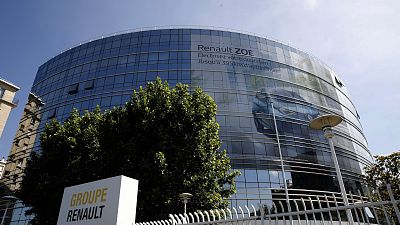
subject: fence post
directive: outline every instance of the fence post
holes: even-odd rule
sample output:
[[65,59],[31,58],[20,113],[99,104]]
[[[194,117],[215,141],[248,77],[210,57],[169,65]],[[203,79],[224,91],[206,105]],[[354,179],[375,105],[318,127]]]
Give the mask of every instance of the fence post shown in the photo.
[[[385,205],[383,204],[381,205],[384,212],[385,217],[387,224],[391,225],[389,216],[388,216]],[[381,195],[379,191],[379,188],[376,189],[378,195],[379,201],[382,202],[383,202]]]
[[306,223],[308,225],[309,223],[307,212],[307,208],[305,202],[303,198],[301,198],[302,206],[303,204],[305,215],[304,213],[305,217]]
[[260,204],[260,208],[259,206],[260,210],[261,218],[261,225],[264,225],[264,221],[265,209],[265,204]]
[[312,218],[314,222],[315,225],[317,220],[316,217],[314,210],[314,206],[311,198],[309,195],[308,200],[310,203],[311,208],[312,212]]
[[[358,222],[359,225],[360,223],[360,219],[358,215],[357,208],[354,208],[355,217]],[[349,192],[352,203],[352,205],[356,205],[355,204],[354,198],[352,193],[351,191]],[[349,210],[351,212],[352,212],[350,208]]]
[[171,218],[172,225],[176,225],[177,223],[177,222],[172,214],[169,214],[170,220]]
[[300,214],[300,212],[298,204],[296,199],[292,200],[294,201],[294,203],[296,210],[297,216],[298,224],[301,225]]
[[[322,205],[320,199],[318,195],[316,195],[317,200],[319,209],[322,209]],[[322,212],[320,213],[321,217],[322,224],[325,224],[324,217],[323,213]]]
[[391,185],[389,184],[387,184],[387,188],[390,198],[392,204],[394,208],[399,224],[400,222],[400,214],[399,209],[396,203],[396,201],[393,194],[391,187]]
[[[368,186],[366,186],[367,196],[368,194],[368,199],[371,203],[372,201],[373,203],[372,194]],[[373,209],[375,220],[376,218],[376,223],[379,224],[380,224],[379,217],[379,216],[376,211],[375,207],[370,207]]]
[[[364,208],[363,206],[361,209],[363,214],[361,215],[364,215],[366,219],[366,221],[368,224],[368,225],[370,224],[369,217],[367,213],[365,208],[368,208],[366,207]],[[361,203],[363,204],[364,202],[363,197],[360,190],[358,190],[358,194],[361,198]]]
[[[339,223],[342,224],[341,221],[342,223],[341,214],[340,216],[340,212],[341,211],[337,210],[336,211],[339,221]],[[338,207],[338,205],[336,197],[334,193],[332,193],[333,200],[336,207]]]
[[[324,194],[324,196],[327,206],[327,208],[330,208],[330,203],[326,194]],[[330,224],[333,225],[333,220],[331,211],[328,211],[329,218],[330,220]]]

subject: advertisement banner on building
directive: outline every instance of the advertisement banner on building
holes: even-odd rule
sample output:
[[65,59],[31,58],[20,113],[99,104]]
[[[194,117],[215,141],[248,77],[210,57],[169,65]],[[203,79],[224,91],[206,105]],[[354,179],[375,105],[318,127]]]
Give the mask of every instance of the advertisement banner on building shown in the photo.
[[65,188],[58,219],[57,225],[117,225],[134,224],[135,222],[136,207],[138,187],[138,181],[134,179],[124,176],[118,176]]

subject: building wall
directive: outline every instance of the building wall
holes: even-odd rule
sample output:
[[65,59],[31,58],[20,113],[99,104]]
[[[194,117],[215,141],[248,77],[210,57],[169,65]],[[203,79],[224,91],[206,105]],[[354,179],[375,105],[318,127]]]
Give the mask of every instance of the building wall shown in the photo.
[[4,177],[2,182],[7,185],[10,190],[14,191],[19,188],[20,182],[22,181],[23,171],[26,166],[27,160],[28,159],[33,147],[33,145],[36,139],[37,131],[36,131],[40,122],[40,113],[38,113],[39,109],[43,104],[40,99],[36,96],[30,92],[28,99],[28,101],[24,109],[23,115],[19,123],[17,132],[14,139],[8,158],[7,163],[5,166]]
[[[233,168],[242,171],[237,180],[237,193],[232,198],[232,205],[258,204],[279,197],[282,192],[283,182],[290,183],[290,194],[309,194],[339,192],[338,186],[328,144],[321,131],[311,130],[308,125],[309,121],[319,115],[330,113],[342,116],[345,120],[335,130],[334,142],[346,187],[354,192],[360,189],[360,177],[363,167],[371,162],[372,158],[363,134],[357,111],[348,96],[346,87],[340,79],[329,67],[302,51],[276,41],[256,36],[226,31],[199,29],[165,29],[122,34],[93,41],[73,48],[53,58],[39,67],[32,91],[46,104],[34,114],[42,117],[38,127],[32,133],[40,133],[49,119],[56,118],[64,121],[74,107],[81,111],[92,110],[98,105],[105,109],[121,105],[128,101],[132,92],[158,76],[167,81],[172,86],[179,82],[186,83],[192,87],[201,86],[218,104],[217,120],[221,127],[220,135],[223,143],[222,147],[227,149]],[[278,147],[280,145],[285,167],[287,181],[283,180]],[[33,147],[33,151],[39,151],[39,143],[37,135]],[[274,111],[276,115],[276,128],[272,115]]]
[[19,89],[18,87],[4,80],[0,79],[0,138],[8,118],[10,112],[16,105],[13,101],[14,97],[16,93]]
[[6,163],[6,161],[4,158],[0,160],[0,181],[3,175]]

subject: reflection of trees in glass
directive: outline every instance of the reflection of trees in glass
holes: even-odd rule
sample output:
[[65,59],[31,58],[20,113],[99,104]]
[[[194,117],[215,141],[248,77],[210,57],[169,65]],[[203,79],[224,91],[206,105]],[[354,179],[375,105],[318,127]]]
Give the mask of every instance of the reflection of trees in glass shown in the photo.
[[201,73],[199,72],[193,72],[191,76],[191,86],[196,87],[198,86],[202,86],[203,81],[203,77]]
[[247,83],[248,84],[246,84],[249,90],[258,90],[263,87],[265,87],[265,79],[264,77],[256,76],[250,76],[249,79],[246,79]]

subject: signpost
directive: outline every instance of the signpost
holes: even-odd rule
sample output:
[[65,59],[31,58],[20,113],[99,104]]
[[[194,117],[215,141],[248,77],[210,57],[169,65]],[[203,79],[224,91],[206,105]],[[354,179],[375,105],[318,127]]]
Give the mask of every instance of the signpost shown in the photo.
[[135,224],[136,207],[138,188],[138,181],[134,179],[124,176],[118,176],[92,182],[65,188],[58,219],[57,225],[120,225]]

